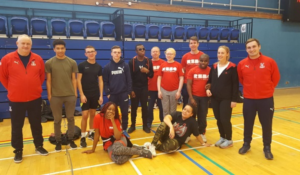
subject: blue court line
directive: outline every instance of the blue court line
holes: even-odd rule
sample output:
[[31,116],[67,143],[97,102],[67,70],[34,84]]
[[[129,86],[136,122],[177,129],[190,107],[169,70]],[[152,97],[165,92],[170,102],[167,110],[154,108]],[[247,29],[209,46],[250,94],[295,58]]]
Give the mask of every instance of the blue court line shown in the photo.
[[211,173],[202,166],[195,161],[190,157],[181,151],[179,149],[179,153],[180,153],[192,162],[201,169],[209,175],[214,175]]
[[[179,150],[177,151],[180,153],[192,162],[201,169],[205,172],[210,175],[214,175],[211,173],[202,166],[195,161],[190,157],[181,151]],[[154,133],[157,133],[153,130],[150,130]]]

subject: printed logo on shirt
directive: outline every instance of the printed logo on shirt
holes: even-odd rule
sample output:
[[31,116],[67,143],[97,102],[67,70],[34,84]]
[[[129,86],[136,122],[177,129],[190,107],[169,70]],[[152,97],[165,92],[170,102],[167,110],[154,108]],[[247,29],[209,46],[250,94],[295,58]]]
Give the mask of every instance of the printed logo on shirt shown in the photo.
[[0,62],[0,67],[1,65],[1,60]]
[[18,61],[14,61],[14,63],[18,64],[19,62]]
[[122,68],[123,67],[118,67],[118,70],[111,71],[111,74],[114,75],[122,74],[124,71],[124,67]]
[[195,64],[199,64],[199,60],[197,59],[189,59],[191,60],[187,60],[187,64],[192,64],[190,65]]
[[177,71],[177,67],[164,67],[162,70],[162,71],[167,72],[176,72]]
[[9,107],[9,111],[11,112],[12,111],[12,107],[10,105]]
[[35,61],[32,61],[31,64],[31,66],[36,66],[36,65]]
[[175,122],[173,125],[174,129],[176,134],[180,137],[184,136],[187,130],[186,124],[184,123],[183,125],[179,125],[179,123]]
[[128,98],[124,100],[124,101],[128,101]]
[[271,111],[273,111],[273,108],[270,108]]
[[198,79],[199,81],[199,79],[208,80],[209,76],[210,75],[204,74],[194,74],[194,79]]
[[113,126],[110,126],[109,129],[113,129]]
[[258,68],[265,68],[265,67],[264,63],[260,63],[260,67]]
[[89,67],[85,67],[85,69],[89,69]]
[[245,67],[249,68],[249,65],[245,65]]
[[158,71],[160,67],[161,66],[153,66],[153,70],[156,71]]

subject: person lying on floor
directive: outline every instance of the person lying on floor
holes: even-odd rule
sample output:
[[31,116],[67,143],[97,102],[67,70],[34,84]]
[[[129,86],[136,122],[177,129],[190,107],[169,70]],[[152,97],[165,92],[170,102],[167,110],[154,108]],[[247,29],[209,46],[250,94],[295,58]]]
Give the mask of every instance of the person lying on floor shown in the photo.
[[[167,153],[175,151],[181,148],[182,144],[184,144],[187,138],[192,134],[195,136],[202,146],[209,146],[212,144],[205,143],[200,135],[197,122],[195,118],[196,114],[196,109],[192,104],[187,104],[183,109],[181,113],[177,111],[167,115],[164,117],[164,121],[157,129],[154,137],[151,143],[145,143],[144,146],[151,148],[155,147],[156,150]],[[160,141],[160,144],[157,142]]]
[[100,135],[103,141],[103,146],[104,150],[108,152],[108,156],[109,155],[113,162],[120,165],[126,162],[134,155],[142,156],[143,157],[152,159],[152,153],[148,150],[144,149],[141,147],[133,146],[129,139],[122,134],[121,121],[120,123],[119,113],[116,104],[112,103],[113,102],[109,102],[105,104],[100,113],[95,116],[94,121],[94,125],[95,132],[92,150],[87,150],[83,152],[89,154],[95,152]]

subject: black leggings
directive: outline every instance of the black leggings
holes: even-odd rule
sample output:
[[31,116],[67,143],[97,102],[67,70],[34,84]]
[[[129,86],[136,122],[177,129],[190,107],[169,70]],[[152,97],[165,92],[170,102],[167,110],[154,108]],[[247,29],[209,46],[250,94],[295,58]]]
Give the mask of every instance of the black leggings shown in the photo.
[[232,138],[232,125],[230,120],[231,120],[232,111],[231,104],[231,100],[230,100],[211,98],[211,102],[215,118],[216,118],[219,131],[221,137],[227,139],[227,140],[231,140]]

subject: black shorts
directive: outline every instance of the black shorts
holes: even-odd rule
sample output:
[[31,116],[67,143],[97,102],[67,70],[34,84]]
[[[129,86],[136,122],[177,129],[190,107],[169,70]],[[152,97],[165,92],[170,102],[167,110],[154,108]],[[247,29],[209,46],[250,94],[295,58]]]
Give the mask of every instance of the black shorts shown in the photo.
[[99,105],[98,100],[99,100],[99,96],[96,96],[92,97],[85,97],[87,98],[87,102],[82,104],[81,108],[82,110],[83,111],[91,109],[97,109]]

